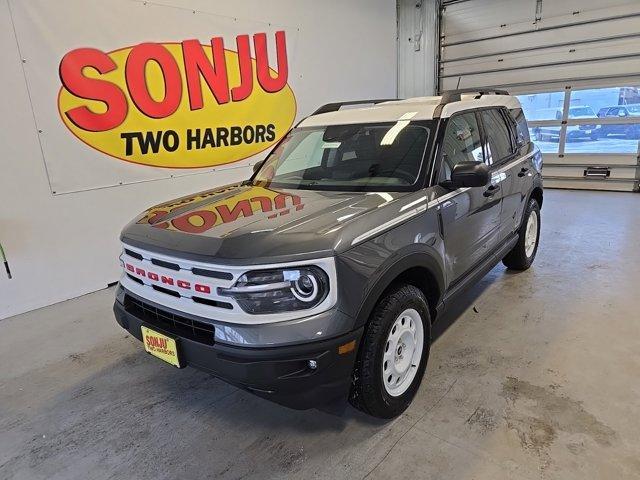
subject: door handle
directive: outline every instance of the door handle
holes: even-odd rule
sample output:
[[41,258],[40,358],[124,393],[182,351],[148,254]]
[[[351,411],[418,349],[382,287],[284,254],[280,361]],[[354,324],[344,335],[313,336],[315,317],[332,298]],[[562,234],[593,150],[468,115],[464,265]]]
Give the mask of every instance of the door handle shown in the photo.
[[529,170],[530,169],[526,167],[522,167],[519,173],[518,172],[518,177],[524,177]]
[[487,190],[482,194],[486,197],[490,197],[492,196],[499,191],[501,187],[498,185],[492,185],[487,188]]

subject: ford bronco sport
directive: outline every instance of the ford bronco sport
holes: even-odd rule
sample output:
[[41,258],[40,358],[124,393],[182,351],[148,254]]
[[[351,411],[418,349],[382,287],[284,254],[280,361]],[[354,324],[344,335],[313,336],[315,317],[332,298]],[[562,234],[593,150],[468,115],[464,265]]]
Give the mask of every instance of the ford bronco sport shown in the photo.
[[258,395],[295,408],[308,408],[337,397],[349,398],[353,405],[373,416],[391,418],[407,408],[419,387],[428,360],[432,325],[457,296],[501,261],[510,269],[527,270],[537,254],[542,201],[541,154],[532,143],[519,101],[505,92],[452,92],[435,97],[357,102],[371,106],[343,109],[344,103],[325,105],[294,127],[257,167],[249,180],[163,203],[144,212],[122,231],[122,275],[113,311],[119,324],[142,342],[146,351],[178,367],[193,366]]

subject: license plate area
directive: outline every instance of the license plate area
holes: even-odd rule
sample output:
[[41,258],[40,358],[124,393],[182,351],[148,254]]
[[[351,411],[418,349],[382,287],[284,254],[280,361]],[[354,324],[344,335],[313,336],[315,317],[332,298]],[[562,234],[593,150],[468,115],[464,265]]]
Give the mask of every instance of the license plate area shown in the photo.
[[178,346],[175,338],[170,337],[145,326],[141,326],[141,330],[144,347],[146,352],[166,362],[179,368],[182,368],[179,353]]

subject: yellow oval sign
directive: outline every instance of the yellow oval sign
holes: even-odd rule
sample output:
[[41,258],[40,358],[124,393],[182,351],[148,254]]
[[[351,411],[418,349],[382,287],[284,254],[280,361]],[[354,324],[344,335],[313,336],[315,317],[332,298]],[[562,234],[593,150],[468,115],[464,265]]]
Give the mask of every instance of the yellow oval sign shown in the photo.
[[214,37],[209,45],[202,45],[194,39],[178,43],[146,43],[105,53],[93,48],[80,48],[67,53],[60,63],[61,88],[58,97],[58,107],[62,120],[71,132],[89,146],[115,158],[149,166],[175,168],[201,168],[232,163],[252,156],[272,146],[292,127],[296,114],[296,99],[287,79],[288,69],[284,32],[276,32],[277,71],[269,67],[265,34],[253,34],[255,57],[251,57],[248,34],[237,37],[238,52],[225,49],[221,37]]

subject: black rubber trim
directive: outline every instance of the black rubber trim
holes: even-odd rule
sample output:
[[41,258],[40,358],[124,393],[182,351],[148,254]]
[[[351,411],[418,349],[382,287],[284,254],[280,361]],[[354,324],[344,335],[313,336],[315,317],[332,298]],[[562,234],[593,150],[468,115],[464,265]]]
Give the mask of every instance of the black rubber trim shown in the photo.
[[[364,325],[367,321],[376,304],[381,297],[383,293],[400,274],[409,269],[415,267],[422,267],[427,269],[433,276],[438,286],[437,299],[433,306],[434,307],[440,302],[445,283],[444,274],[436,259],[430,254],[422,250],[418,251],[410,251],[406,252],[387,267],[382,275],[371,289],[367,293],[365,299],[360,308],[356,317],[358,326]],[[420,248],[417,246],[413,245],[409,248]]]
[[160,260],[161,259],[152,258],[151,261],[152,264],[166,268],[173,270],[178,271],[180,270],[180,266],[177,263]]
[[131,250],[125,248],[124,250],[126,254],[130,256],[139,260],[143,260],[143,256],[140,254]]
[[192,273],[196,275],[212,278],[228,280],[232,280],[233,276],[231,273],[211,270],[198,268],[192,268]]

